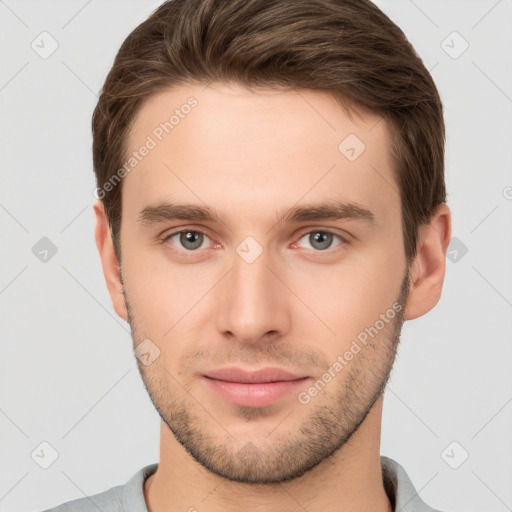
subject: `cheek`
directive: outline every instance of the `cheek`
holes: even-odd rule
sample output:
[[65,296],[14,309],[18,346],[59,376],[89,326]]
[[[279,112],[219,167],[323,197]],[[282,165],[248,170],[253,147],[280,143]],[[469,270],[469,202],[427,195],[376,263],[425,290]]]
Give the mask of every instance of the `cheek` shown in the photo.
[[337,354],[346,348],[357,335],[374,324],[380,317],[392,308],[399,295],[405,264],[393,249],[387,252],[381,247],[373,253],[369,250],[363,257],[348,259],[335,266],[308,266],[308,273],[296,270],[288,275],[293,290],[308,307],[309,311],[305,310],[303,304],[298,304],[294,316],[299,330],[306,332],[314,331],[323,338],[325,350],[332,354]]
[[[362,331],[372,325],[391,307],[398,296],[406,260],[400,252],[402,245],[388,239],[385,243],[377,242],[353,250],[324,265],[298,258],[274,267],[281,278],[289,286],[291,291],[283,290],[283,300],[278,302],[278,307],[287,308],[292,321],[291,328],[299,337],[321,339],[323,347],[327,352],[339,353]],[[216,300],[216,295],[222,287],[215,288],[215,284],[227,270],[221,260],[204,261],[196,264],[176,264],[161,246],[143,246],[128,242],[123,247],[123,275],[129,300],[137,316],[137,321],[146,336],[159,339],[179,322],[176,328],[169,334],[170,338],[192,322],[197,327],[208,329],[208,313],[215,314],[215,309],[222,301]],[[198,308],[194,309],[199,300],[204,297]],[[126,236],[127,241],[137,238]]]
[[146,336],[159,339],[183,318],[183,325],[187,325],[187,319],[193,318],[193,309],[198,300],[205,295],[215,282],[218,271],[212,265],[178,265],[166,257],[164,249],[158,246],[145,249],[133,247],[126,243],[123,253],[122,266],[126,292],[138,324]]

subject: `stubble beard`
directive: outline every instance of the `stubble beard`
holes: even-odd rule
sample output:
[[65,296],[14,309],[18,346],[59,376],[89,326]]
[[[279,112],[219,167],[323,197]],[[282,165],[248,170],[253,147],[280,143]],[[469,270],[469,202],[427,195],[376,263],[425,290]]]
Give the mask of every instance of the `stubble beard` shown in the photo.
[[[217,475],[232,481],[256,484],[276,484],[297,478],[323,462],[327,463],[332,455],[343,447],[357,431],[385,390],[396,355],[409,287],[409,272],[406,273],[396,302],[402,307],[377,335],[364,346],[323,391],[305,406],[298,401],[291,406],[292,411],[298,411],[301,416],[300,424],[292,433],[286,421],[281,420],[286,416],[286,410],[276,416],[276,429],[266,438],[251,439],[249,434],[234,436],[219,427],[220,423],[204,410],[212,410],[208,403],[204,408],[178,384],[178,380],[159,364],[145,366],[137,358],[137,362],[145,388],[162,420],[172,432],[176,439],[193,458],[206,469]],[[129,323],[131,327],[134,348],[145,338],[139,330],[136,316],[125,292]],[[260,409],[237,407],[235,413],[249,424],[268,414],[267,408]],[[221,432],[216,437],[212,431]]]

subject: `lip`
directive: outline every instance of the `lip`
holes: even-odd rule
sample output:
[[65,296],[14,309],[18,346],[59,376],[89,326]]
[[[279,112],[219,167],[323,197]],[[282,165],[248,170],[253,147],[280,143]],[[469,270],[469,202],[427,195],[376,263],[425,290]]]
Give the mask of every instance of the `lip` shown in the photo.
[[310,377],[296,374],[279,368],[264,368],[254,371],[246,371],[239,368],[224,368],[207,372],[203,377],[207,385],[220,396],[229,402],[235,405],[249,407],[265,407],[286,396],[303,384]]
[[269,383],[283,381],[291,381],[304,378],[305,376],[296,374],[279,368],[269,367],[251,371],[247,371],[236,367],[230,367],[209,371],[205,375],[206,377],[227,382],[252,384]]

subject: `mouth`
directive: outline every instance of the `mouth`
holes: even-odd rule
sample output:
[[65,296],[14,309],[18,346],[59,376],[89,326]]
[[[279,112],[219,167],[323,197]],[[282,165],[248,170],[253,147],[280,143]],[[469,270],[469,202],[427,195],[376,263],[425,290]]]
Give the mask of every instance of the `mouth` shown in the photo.
[[299,375],[277,368],[264,368],[254,371],[246,371],[239,368],[224,368],[207,372],[202,378],[212,391],[225,400],[235,405],[249,407],[265,407],[294,392],[308,380],[308,376]]

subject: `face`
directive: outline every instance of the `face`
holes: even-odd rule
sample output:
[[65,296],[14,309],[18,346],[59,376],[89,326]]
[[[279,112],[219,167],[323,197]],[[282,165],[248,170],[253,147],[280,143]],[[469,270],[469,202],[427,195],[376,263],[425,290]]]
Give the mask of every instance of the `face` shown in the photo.
[[121,233],[122,275],[126,305],[136,353],[147,354],[137,360],[145,386],[163,421],[186,450],[207,469],[230,480],[264,483],[279,482],[302,475],[348,443],[384,389],[395,356],[409,284],[402,237],[400,203],[389,154],[389,135],[384,121],[369,113],[349,117],[330,95],[317,91],[283,92],[268,89],[253,93],[237,86],[215,84],[208,87],[189,85],[154,95],[140,109],[128,138],[129,156],[138,151],[137,162],[124,178]]

